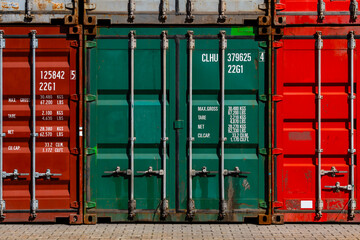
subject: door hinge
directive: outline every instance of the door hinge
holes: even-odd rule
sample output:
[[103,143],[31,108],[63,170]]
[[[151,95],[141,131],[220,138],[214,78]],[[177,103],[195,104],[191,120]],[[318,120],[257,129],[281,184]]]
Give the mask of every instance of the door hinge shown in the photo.
[[269,4],[264,3],[263,4],[259,4],[258,7],[259,11],[260,10],[266,11],[268,9],[267,5]]
[[74,5],[73,2],[69,2],[65,4],[65,8],[67,9],[71,9],[69,10],[74,9]]
[[265,208],[266,210],[267,206],[267,203],[263,200],[259,200],[259,207],[261,208]]
[[182,120],[175,120],[174,123],[174,129],[183,129],[184,127],[184,121]]
[[283,153],[283,149],[281,148],[273,148],[272,152],[274,156],[275,155],[281,155]]
[[265,41],[261,41],[258,43],[259,47],[263,48],[267,48],[268,46],[267,42]]
[[85,203],[85,208],[89,209],[94,208],[96,208],[96,202],[92,202],[90,201]]
[[78,94],[73,94],[70,96],[70,100],[75,101],[75,102],[79,101],[79,97]]
[[259,100],[263,102],[267,102],[268,98],[267,99],[267,95],[264,94],[259,96]]
[[278,48],[284,47],[283,46],[283,42],[281,41],[274,41],[273,43],[273,47],[277,49]]
[[85,155],[91,155],[96,154],[96,148],[85,148]]
[[87,102],[91,102],[96,100],[96,96],[91,94],[87,94],[86,96],[85,94],[85,101]]
[[275,4],[275,10],[278,11],[282,11],[286,9],[286,5],[281,3],[277,3],[279,4]]
[[74,155],[78,155],[79,153],[79,149],[77,148],[72,148],[70,151],[71,154]]
[[283,202],[275,201],[273,203],[273,208],[282,208],[283,206]]
[[79,45],[78,41],[75,40],[70,42],[70,46],[74,48],[78,48],[79,46]]
[[267,155],[268,153],[267,149],[265,148],[259,148],[258,150],[259,154],[263,155]]
[[272,101],[275,102],[283,101],[283,95],[273,95],[272,97]]
[[79,202],[75,201],[74,201],[70,203],[70,208],[79,208]]
[[94,3],[85,3],[84,6],[85,9],[88,10],[95,10],[96,8],[96,4]]
[[98,44],[94,41],[86,41],[85,46],[87,48],[95,48],[97,45]]

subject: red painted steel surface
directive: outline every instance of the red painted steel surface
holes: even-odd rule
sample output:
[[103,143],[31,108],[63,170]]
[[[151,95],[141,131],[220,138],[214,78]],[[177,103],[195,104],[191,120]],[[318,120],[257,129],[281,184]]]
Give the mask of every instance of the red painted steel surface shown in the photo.
[[[342,189],[338,192],[325,186],[334,186],[338,181],[342,187],[350,184],[351,159],[349,151],[351,134],[350,129],[350,55],[348,35],[350,31],[360,32],[360,28],[350,27],[337,28],[333,27],[321,28],[310,27],[292,28],[285,28],[284,37],[276,45],[275,59],[274,102],[275,109],[274,114],[274,153],[278,155],[274,158],[275,176],[274,181],[273,198],[274,213],[284,215],[284,222],[312,222],[341,221],[360,222],[360,214],[355,212],[355,218],[349,218],[349,211],[350,191]],[[334,177],[328,174],[321,176],[321,192],[324,205],[322,218],[316,216],[318,160],[317,145],[318,124],[317,97],[318,91],[317,64],[316,31],[322,31],[323,47],[321,51],[321,94],[323,98],[321,102],[321,139],[322,157],[321,170],[330,170],[333,166],[339,171],[344,171],[347,173],[336,173]],[[359,87],[360,75],[358,71],[360,64],[359,58],[360,40],[356,39],[357,46],[354,51],[354,91],[356,97]],[[359,194],[359,172],[357,168],[357,153],[355,153],[355,199],[357,203],[356,210],[359,210],[360,203]],[[355,137],[355,150],[359,149],[359,133],[356,129],[359,110],[358,98],[354,99]],[[308,39],[285,39],[287,38],[310,38]]]
[[323,19],[320,14],[321,13],[319,5],[320,0],[276,0],[276,10],[278,17],[286,17],[286,24],[360,24],[360,20],[357,16],[357,11],[352,11],[352,9],[356,9],[355,1],[357,2],[358,0],[323,0],[324,4]]
[[[29,221],[52,222],[59,218],[69,218],[70,223],[82,223],[80,174],[82,167],[79,154],[79,145],[80,141],[78,133],[79,126],[79,114],[81,110],[79,103],[79,78],[81,69],[79,67],[79,42],[76,36],[67,35],[67,28],[59,27],[0,27],[4,32],[6,43],[3,59],[3,75],[4,95],[3,99],[4,130],[5,134],[3,147],[4,171],[11,174],[16,168],[19,173],[30,173],[26,176],[21,176],[16,180],[11,177],[4,178],[4,199],[6,203],[4,222],[22,222]],[[58,173],[62,176],[53,176],[49,179],[42,177],[36,179],[36,198],[38,202],[37,216],[33,220],[30,217],[31,181],[31,156],[32,148],[30,135],[32,130],[31,115],[31,92],[32,80],[31,75],[32,57],[30,39],[30,30],[37,30],[38,46],[36,50],[36,131],[39,135],[36,139],[36,172],[43,173],[48,169],[53,173]],[[63,35],[55,37],[53,35]]]

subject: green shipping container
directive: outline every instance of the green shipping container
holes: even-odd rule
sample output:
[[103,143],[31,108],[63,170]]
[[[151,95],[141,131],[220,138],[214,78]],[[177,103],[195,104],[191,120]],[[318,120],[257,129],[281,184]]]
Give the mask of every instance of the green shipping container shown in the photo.
[[86,82],[85,111],[86,115],[85,198],[85,222],[92,223],[99,221],[190,221],[207,222],[211,221],[240,222],[248,218],[260,218],[260,222],[267,222],[268,192],[267,173],[268,127],[268,55],[267,39],[256,36],[257,29],[249,27],[155,28],[102,27],[97,29],[97,36],[86,40]]

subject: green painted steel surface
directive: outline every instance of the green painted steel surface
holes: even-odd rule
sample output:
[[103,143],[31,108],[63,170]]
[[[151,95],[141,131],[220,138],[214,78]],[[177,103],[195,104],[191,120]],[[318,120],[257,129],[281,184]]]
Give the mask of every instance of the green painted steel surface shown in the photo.
[[109,218],[113,221],[127,221],[130,186],[130,177],[125,175],[113,175],[105,172],[115,170],[118,166],[122,170],[130,169],[130,66],[129,33],[134,29],[137,46],[134,52],[134,133],[136,137],[134,155],[134,198],[136,202],[136,215],[133,220],[153,221],[160,220],[159,210],[161,205],[162,183],[162,175],[146,175],[136,172],[147,170],[150,166],[155,170],[162,169],[162,66],[161,31],[167,31],[170,46],[166,52],[167,103],[167,138],[166,198],[169,203],[169,214],[165,219],[171,221],[185,221],[188,207],[189,118],[189,70],[188,31],[194,31],[195,45],[193,52],[192,117],[193,137],[193,169],[197,171],[205,167],[213,173],[193,176],[192,192],[196,211],[192,221],[217,221],[219,211],[220,183],[219,185],[221,149],[220,141],[221,133],[221,67],[220,30],[225,30],[227,39],[227,47],[225,51],[225,119],[224,125],[225,135],[224,168],[232,172],[237,166],[243,173],[225,176],[224,187],[227,211],[224,221],[243,221],[243,217],[256,217],[266,210],[266,172],[265,168],[266,156],[260,154],[261,150],[267,147],[266,95],[266,41],[254,36],[255,29],[249,27],[195,28],[99,28],[97,38],[87,39],[86,64],[86,92],[88,101],[86,105],[86,145],[88,154],[85,159],[86,208],[85,213]]

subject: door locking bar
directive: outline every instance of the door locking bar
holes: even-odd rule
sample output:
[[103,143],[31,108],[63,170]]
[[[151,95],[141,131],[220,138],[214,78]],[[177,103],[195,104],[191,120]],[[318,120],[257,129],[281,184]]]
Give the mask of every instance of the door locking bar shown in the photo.
[[347,171],[339,171],[333,166],[332,165],[331,170],[327,171],[325,170],[321,170],[321,174],[322,176],[325,175],[329,174],[333,177],[336,177],[336,173],[337,174],[347,173]]
[[225,123],[225,51],[227,47],[226,32],[222,30],[221,32],[220,30],[220,40],[219,45],[221,53],[221,70],[220,68],[221,76],[221,80],[220,78],[221,84],[221,119],[220,123],[221,125],[220,127],[221,131],[220,142],[221,146],[220,167],[220,172],[223,174],[220,174],[220,190],[219,213],[219,218],[221,219],[225,217],[227,210],[227,202],[225,199],[225,195],[224,172],[225,158],[224,160],[225,154],[225,142],[227,139],[225,136],[225,131],[224,127]]
[[325,18],[325,2],[323,0],[319,0],[318,3],[318,17],[321,21],[322,20]]
[[[321,158],[323,150],[321,147],[321,99],[322,101],[323,97],[321,94],[321,51],[323,47],[322,33],[321,32],[317,32],[317,36],[316,47],[318,55],[318,60],[317,64],[318,70],[317,76],[318,80],[318,88],[317,101],[318,105],[317,109],[318,117],[318,133],[317,142],[318,146],[317,151],[318,160],[317,171],[317,177],[318,181],[317,186],[317,194],[318,192],[317,201],[317,217],[322,218],[323,202],[321,196],[321,164]],[[319,3],[324,1],[320,0],[319,2]]]
[[[163,91],[162,96],[163,97],[162,102],[162,139],[161,137],[162,145],[162,170],[158,170],[162,172],[162,174],[158,174],[163,176],[162,181],[162,191],[161,212],[161,216],[163,219],[167,217],[168,213],[167,214],[168,208],[168,201],[166,198],[167,193],[166,188],[167,188],[166,175],[167,152],[167,143],[168,139],[167,134],[167,80],[166,76],[167,72],[166,56],[169,45],[167,37],[167,32],[163,30],[162,35],[162,39],[161,44],[163,61],[162,64],[163,85],[162,88]],[[164,0],[163,1],[163,5],[166,4]]]
[[8,173],[3,171],[2,174],[2,179],[9,178],[7,177],[12,177],[14,180],[18,180],[18,177],[21,176],[27,176],[30,174],[28,173],[20,173],[19,174],[18,169],[13,169],[15,170],[11,173]]
[[[1,29],[0,32],[0,172],[3,173],[3,139],[6,135],[7,134],[3,133],[3,50],[5,47],[5,40],[3,37],[4,33]],[[0,218],[5,218],[4,212],[5,208],[5,201],[3,198],[3,177],[1,178],[0,179]]]
[[36,138],[38,135],[38,133],[36,133],[36,50],[38,47],[38,40],[36,37],[36,30],[32,30],[31,33],[31,37],[32,59],[32,130],[31,134],[32,140],[32,146],[31,169],[31,173],[32,191],[31,193],[32,197],[30,205],[31,211],[31,217],[34,218],[37,216],[36,211],[38,208],[38,201],[36,198]]
[[351,179],[350,184],[352,187],[350,196],[349,209],[349,218],[353,218],[355,214],[356,204],[354,189],[355,183],[355,171],[354,167],[355,163],[355,152],[356,152],[354,140],[354,131],[355,127],[354,124],[355,120],[354,113],[354,102],[355,98],[354,91],[354,50],[356,46],[356,41],[354,37],[354,33],[352,30],[349,34],[350,36],[349,40],[348,45],[350,52],[350,83],[351,91],[349,96],[350,102],[350,117],[351,121],[350,132],[350,149],[347,151],[350,153],[351,157],[351,162],[350,171]]
[[[195,48],[195,41],[193,37],[193,31],[188,31],[188,46],[189,68],[188,76],[189,80],[189,87],[188,114],[189,121],[188,138],[188,144],[189,148],[188,157],[188,202],[187,217],[191,219],[194,217],[195,213],[195,203],[193,199],[192,192],[192,177],[193,177],[191,173],[192,171],[192,144],[194,140],[192,133],[193,124],[192,119],[193,112],[192,109],[193,106],[192,101],[192,96],[193,92],[192,87],[193,83],[192,75],[193,55],[193,51]],[[190,2],[192,1],[188,0],[188,4]]]
[[43,173],[35,172],[35,178],[40,178],[44,177],[45,179],[50,180],[52,176],[62,176],[62,174],[58,173],[51,173],[51,170],[49,169],[47,169],[45,173]]
[[214,174],[219,172],[217,171],[208,171],[206,166],[204,166],[203,165],[202,170],[199,171],[195,170],[191,170],[191,175],[194,176],[199,176],[206,177],[210,174]]
[[164,176],[164,171],[163,169],[157,170],[153,170],[153,168],[154,167],[150,166],[149,165],[148,170],[144,171],[137,171],[137,173],[139,173],[150,176],[153,175]]
[[126,175],[130,175],[132,174],[132,170],[131,169],[127,169],[122,171],[120,167],[118,165],[114,171],[104,171],[105,174],[111,174],[115,176]]
[[226,1],[224,0],[220,0],[219,3],[219,21],[223,21],[226,20],[227,16],[225,15],[226,9]]
[[225,169],[223,172],[224,177],[225,176],[238,175],[247,174],[251,174],[251,172],[242,171],[239,169],[240,168],[236,166],[234,169],[235,170],[229,170]]
[[340,190],[343,190],[341,189],[351,191],[353,190],[353,186],[349,184],[350,185],[344,186],[340,186],[340,182],[336,182],[335,185],[336,186],[325,186],[325,188],[335,189],[336,192],[340,192]]
[[[131,147],[130,154],[130,168],[131,172],[130,179],[130,198],[128,203],[129,211],[129,218],[131,219],[135,217],[136,201],[134,198],[134,146],[136,138],[135,139],[134,132],[134,104],[135,106],[134,97],[134,53],[136,46],[135,31],[130,31],[129,47],[131,52],[130,57],[130,112],[130,143]],[[130,0],[131,3],[135,0]]]
[[129,0],[128,5],[128,20],[129,22],[133,22],[135,18],[135,7],[136,5],[135,0]]

